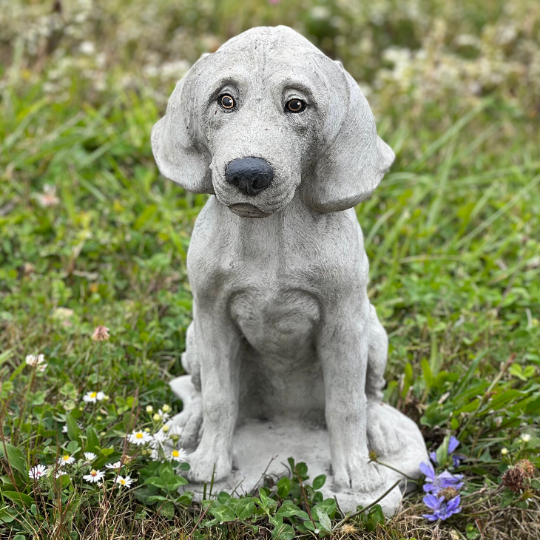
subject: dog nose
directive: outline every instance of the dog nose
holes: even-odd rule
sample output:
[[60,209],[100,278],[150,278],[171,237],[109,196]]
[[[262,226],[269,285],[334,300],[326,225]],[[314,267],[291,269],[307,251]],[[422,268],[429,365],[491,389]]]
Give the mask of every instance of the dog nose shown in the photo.
[[255,196],[270,186],[273,178],[273,170],[270,164],[262,158],[248,157],[246,158],[235,159],[228,163],[225,173],[226,181],[235,186],[241,191],[249,196]]

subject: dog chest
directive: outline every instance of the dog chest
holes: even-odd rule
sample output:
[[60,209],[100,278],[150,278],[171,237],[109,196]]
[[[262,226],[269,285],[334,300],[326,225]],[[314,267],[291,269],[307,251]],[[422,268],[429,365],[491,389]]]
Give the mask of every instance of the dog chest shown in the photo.
[[211,305],[221,301],[228,303],[230,298],[240,291],[251,290],[257,299],[263,298],[265,306],[270,299],[277,304],[290,300],[292,305],[303,305],[305,301],[299,291],[315,296],[323,306],[340,296],[355,294],[366,285],[368,266],[363,246],[362,235],[354,211],[322,215],[310,212],[296,197],[285,212],[262,219],[250,219],[238,217],[211,198],[197,221],[188,253],[188,271],[194,295],[201,301],[207,300]]
[[272,288],[270,282],[268,288],[252,288],[244,290],[234,295],[230,305],[231,315],[250,345],[256,350],[267,355],[289,356],[312,346],[315,332],[319,321],[319,308],[317,300],[310,294],[302,290]]

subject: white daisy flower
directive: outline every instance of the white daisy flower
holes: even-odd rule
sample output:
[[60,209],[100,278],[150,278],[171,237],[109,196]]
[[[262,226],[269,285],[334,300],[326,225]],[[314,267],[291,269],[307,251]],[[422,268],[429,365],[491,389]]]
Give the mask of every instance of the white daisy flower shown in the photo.
[[56,479],[57,479],[64,475],[68,475],[69,474],[65,471],[61,469],[57,469],[59,470],[54,475]]
[[73,463],[75,460],[75,458],[74,457],[69,455],[70,454],[65,454],[59,458],[57,459],[58,463],[61,467],[65,465],[69,465]]
[[97,457],[95,453],[90,452],[86,452],[85,451],[84,456],[87,461],[93,461]]
[[110,469],[120,469],[121,467],[121,462],[119,461],[116,462],[111,464],[109,463],[104,466]]
[[180,436],[182,433],[183,429],[179,426],[177,424],[173,424],[168,426],[169,428],[169,432],[168,432],[171,437],[178,436]]
[[97,471],[93,468],[88,475],[83,475],[83,479],[91,483],[98,483],[98,485],[100,485],[99,483],[105,475],[105,471]]
[[124,479],[122,476],[118,476],[116,479],[116,483],[120,484],[122,486],[129,487],[135,480],[127,476]]
[[521,440],[525,443],[529,442],[531,439],[531,435],[529,434],[522,434],[521,436]]
[[170,460],[173,460],[181,462],[186,461],[187,456],[187,452],[183,449],[181,448],[179,449],[174,449],[170,452],[169,457]]
[[47,467],[41,464],[38,464],[30,469],[28,473],[29,477],[34,480],[38,480],[43,477],[46,473],[47,471]]
[[152,448],[156,448],[160,447],[163,448],[164,444],[168,442],[170,438],[168,434],[163,432],[164,431],[158,431],[153,437],[153,441],[152,439],[151,446]]
[[37,369],[38,371],[42,372],[46,369],[47,365],[45,361],[43,353],[38,355],[27,355],[25,360],[27,365]]
[[105,394],[103,392],[99,391],[100,392],[87,392],[87,394],[83,397],[83,401],[87,402],[91,402],[95,403],[95,402],[103,400],[105,398]]
[[139,445],[145,444],[152,441],[153,437],[149,434],[143,431],[133,431],[128,437],[129,442],[130,442],[134,444]]
[[163,409],[159,409],[157,415],[159,415],[159,419],[160,419],[163,421],[169,420],[170,416],[166,410],[165,412],[165,405]]

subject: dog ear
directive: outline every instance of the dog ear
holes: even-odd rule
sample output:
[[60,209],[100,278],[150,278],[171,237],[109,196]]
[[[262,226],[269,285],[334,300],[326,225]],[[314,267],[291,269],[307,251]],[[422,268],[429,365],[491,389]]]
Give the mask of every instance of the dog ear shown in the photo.
[[[345,79],[342,92],[339,92],[339,84],[334,83],[330,105],[334,110],[330,111],[323,142],[325,146],[316,162],[313,176],[306,182],[302,183],[299,194],[304,203],[316,211],[323,213],[343,210],[352,207],[368,198],[377,186],[392,163],[395,156],[391,149],[377,134],[374,118],[368,103],[354,79],[343,69],[339,67],[341,80]],[[340,109],[344,112],[338,115],[335,111]]]
[[195,100],[190,98],[191,86],[188,72],[177,84],[168,102],[166,115],[153,126],[151,136],[151,146],[158,167],[162,175],[179,184],[187,190],[196,193],[214,193],[209,165],[210,160],[205,149],[200,147],[196,144],[194,135],[196,118],[192,110]]

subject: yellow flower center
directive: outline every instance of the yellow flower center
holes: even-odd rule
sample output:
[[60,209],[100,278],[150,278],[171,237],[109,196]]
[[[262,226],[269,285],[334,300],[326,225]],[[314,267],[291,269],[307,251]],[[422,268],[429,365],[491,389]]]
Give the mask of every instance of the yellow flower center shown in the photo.
[[140,433],[136,433],[135,437],[138,439],[143,439],[144,437],[143,433],[139,432]]
[[172,451],[172,456],[175,457],[179,457],[179,451],[175,450]]
[[67,461],[71,458],[70,457],[69,455],[65,455],[62,457],[63,461]]
[[97,392],[91,392],[90,394],[90,398],[96,398],[97,396]]
[[119,480],[120,484],[125,485],[126,485],[126,481],[125,479],[121,479]]
[[95,470],[91,470],[90,475],[94,477],[97,476],[97,471]]

